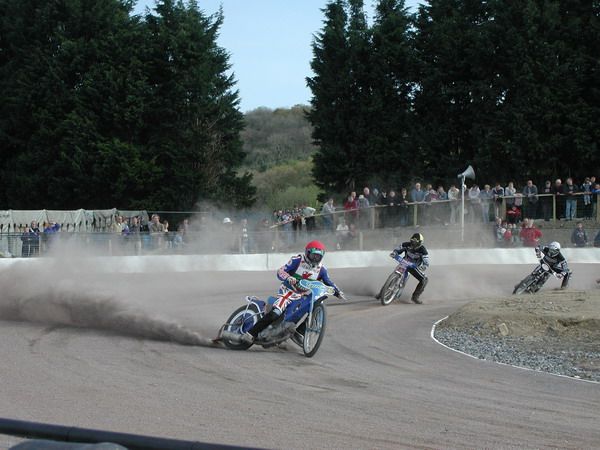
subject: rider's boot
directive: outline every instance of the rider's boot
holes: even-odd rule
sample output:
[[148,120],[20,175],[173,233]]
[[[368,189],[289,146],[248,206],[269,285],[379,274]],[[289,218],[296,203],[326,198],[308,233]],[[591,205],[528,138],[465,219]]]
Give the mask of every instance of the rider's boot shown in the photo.
[[568,287],[569,281],[571,274],[570,272],[567,272],[563,277],[561,285],[561,289],[565,289]]
[[420,281],[412,295],[411,299],[414,303],[418,304],[422,304],[422,301],[419,300],[420,296],[423,292],[428,282],[428,278],[424,276],[423,280]]
[[242,335],[242,339],[250,340],[252,338],[251,342],[253,342],[260,332],[266,328],[280,316],[279,310],[273,309],[262,317],[248,332]]

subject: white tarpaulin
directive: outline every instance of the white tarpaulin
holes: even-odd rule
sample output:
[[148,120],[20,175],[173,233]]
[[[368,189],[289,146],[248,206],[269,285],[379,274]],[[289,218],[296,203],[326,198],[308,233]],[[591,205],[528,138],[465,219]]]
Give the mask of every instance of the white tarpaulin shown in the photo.
[[61,226],[61,232],[80,232],[103,231],[112,225],[117,215],[122,215],[127,218],[135,216],[140,216],[143,221],[147,221],[148,215],[146,211],[125,211],[121,212],[115,208],[103,210],[84,210],[84,209],[72,210],[0,210],[0,232],[5,233],[10,233],[23,232],[26,226],[30,225],[32,221],[37,221],[39,229],[43,231],[44,224],[49,224],[55,222]]

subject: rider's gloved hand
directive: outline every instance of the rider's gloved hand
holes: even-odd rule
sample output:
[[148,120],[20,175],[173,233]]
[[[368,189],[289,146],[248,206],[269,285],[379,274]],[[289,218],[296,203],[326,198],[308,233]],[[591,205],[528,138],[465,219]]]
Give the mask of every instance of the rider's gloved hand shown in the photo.
[[334,296],[338,298],[344,299],[345,297],[344,298],[344,294],[341,290],[337,290],[334,292]]
[[536,255],[536,256],[538,259],[541,258],[542,255],[541,251],[537,248],[535,249]]
[[290,287],[296,287],[298,282],[298,281],[295,277],[291,276],[287,278],[286,281]]
[[395,250],[391,252],[389,256],[393,258],[396,258],[397,257],[399,253]]

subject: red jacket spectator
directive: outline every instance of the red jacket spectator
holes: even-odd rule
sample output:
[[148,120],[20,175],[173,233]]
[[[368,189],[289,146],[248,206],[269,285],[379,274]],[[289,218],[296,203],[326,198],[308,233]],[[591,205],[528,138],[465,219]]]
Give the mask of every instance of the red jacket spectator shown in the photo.
[[519,222],[521,218],[521,212],[519,208],[515,205],[513,205],[506,211],[507,221],[508,223],[515,224]]
[[539,240],[542,236],[542,232],[533,224],[533,219],[527,219],[524,221],[524,225],[520,232],[520,237],[522,240],[524,246],[529,247],[535,247],[539,245]]

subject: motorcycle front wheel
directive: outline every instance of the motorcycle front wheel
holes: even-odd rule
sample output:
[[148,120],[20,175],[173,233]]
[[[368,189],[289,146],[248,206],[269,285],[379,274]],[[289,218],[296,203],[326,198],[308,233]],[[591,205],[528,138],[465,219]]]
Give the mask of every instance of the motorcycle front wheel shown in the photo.
[[[224,330],[241,335],[250,329],[258,320],[258,308],[254,305],[250,305],[248,306],[244,305],[235,310],[227,320]],[[234,350],[246,350],[254,344],[226,339],[223,339],[223,344],[227,347]]]
[[400,285],[400,275],[394,271],[388,278],[382,288],[379,295],[381,304],[385,306],[390,304],[393,300],[401,295],[403,289]]
[[302,348],[305,356],[310,357],[314,356],[318,350],[322,342],[324,336],[326,323],[326,311],[323,304],[320,303],[315,305],[311,316],[310,323],[307,323],[305,328]]
[[532,274],[523,279],[518,285],[516,285],[513,291],[513,295],[518,295],[522,294],[526,292],[530,292],[531,285],[533,284],[535,280]]

